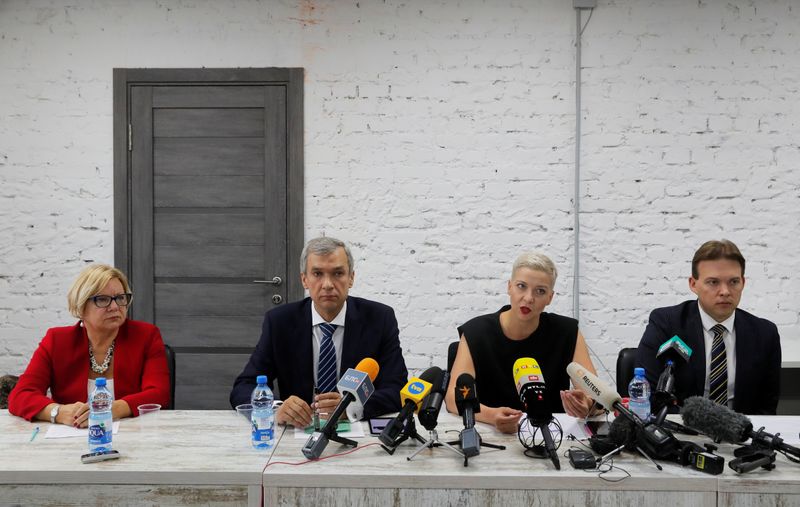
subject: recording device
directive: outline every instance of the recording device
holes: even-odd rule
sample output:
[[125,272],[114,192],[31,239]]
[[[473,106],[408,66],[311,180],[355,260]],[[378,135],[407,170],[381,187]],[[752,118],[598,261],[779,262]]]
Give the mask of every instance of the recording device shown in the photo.
[[591,452],[581,449],[574,448],[567,451],[569,461],[573,468],[578,469],[594,469],[597,465],[596,459]]
[[[800,463],[800,449],[784,442],[779,433],[774,435],[766,432],[763,427],[755,431],[749,418],[732,410],[725,406],[716,403],[706,398],[696,396],[685,399],[681,413],[684,421],[687,425],[716,440],[739,444],[751,440],[750,446],[753,453],[760,451],[774,451],[781,452],[791,461]],[[761,452],[760,461],[753,468],[769,464],[769,458],[768,453]],[[745,457],[747,453],[743,451],[739,457]],[[728,464],[733,469],[735,461]],[[744,462],[737,462],[741,466]]]
[[478,455],[480,452],[480,437],[475,427],[475,413],[480,412],[480,404],[477,397],[475,379],[468,373],[462,373],[456,381],[455,392],[455,400],[459,415],[463,417],[464,429],[460,432],[459,442],[462,452],[466,458]]
[[678,461],[681,465],[690,467],[696,470],[713,475],[718,475],[723,472],[725,459],[722,457],[713,453],[718,448],[712,444],[706,444],[702,447],[693,442],[682,442]]
[[[342,399],[328,419],[321,432],[312,434],[302,449],[304,456],[308,459],[318,459],[330,440],[354,447],[358,444],[353,440],[341,437],[336,434],[336,426],[341,415],[347,411],[348,415],[352,414],[360,418],[363,413],[363,406],[375,390],[372,382],[378,376],[379,366],[373,358],[365,358],[360,361],[355,369],[349,367],[337,384],[337,388],[342,395]],[[347,409],[353,403],[353,411]]]
[[513,366],[513,375],[521,401],[525,409],[529,423],[538,428],[542,435],[544,442],[544,449],[557,470],[560,470],[560,462],[549,426],[554,419],[550,409],[548,393],[541,370],[536,360],[532,358],[524,357],[516,360]]
[[[423,441],[416,432],[413,421],[413,414],[420,409],[422,402],[431,391],[432,383],[436,378],[441,370],[434,367],[427,370],[418,378],[412,377],[400,392],[402,407],[398,415],[389,422],[380,434],[379,438],[382,444],[391,448],[396,446],[410,437]],[[387,452],[393,453],[388,448]]]
[[432,367],[427,371],[432,371],[433,379],[430,393],[423,401],[418,414],[419,423],[430,432],[436,428],[439,414],[449,381],[449,373],[437,367]]
[[655,423],[660,425],[664,422],[665,418],[671,407],[677,406],[677,399],[674,394],[675,384],[674,370],[678,367],[687,364],[692,353],[692,349],[676,335],[674,335],[660,346],[655,357],[664,362],[664,369],[659,377],[657,385],[652,397],[653,401],[653,413],[656,414]]
[[119,451],[115,450],[107,450],[105,451],[100,451],[91,453],[83,454],[81,457],[81,462],[85,464],[93,463],[108,460],[118,459],[120,455]]

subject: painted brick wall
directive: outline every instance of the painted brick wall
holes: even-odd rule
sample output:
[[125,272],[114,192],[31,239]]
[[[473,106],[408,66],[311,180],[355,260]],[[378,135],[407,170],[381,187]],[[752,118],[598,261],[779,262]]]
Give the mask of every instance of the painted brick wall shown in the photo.
[[[65,290],[87,261],[112,262],[112,67],[305,67],[306,236],[326,233],[351,241],[358,262],[355,293],[396,307],[407,362],[413,371],[444,362],[446,345],[456,338],[455,327],[474,315],[494,311],[506,301],[505,284],[513,258],[524,249],[542,249],[561,269],[552,311],[572,315],[574,234],[573,215],[575,97],[575,13],[568,0],[516,1],[178,1],[5,1],[0,4],[0,287],[0,373],[21,371],[47,327],[72,322],[65,308]],[[589,344],[612,373],[618,348],[637,344],[651,308],[688,299],[689,258],[704,239],[726,237],[738,243],[748,260],[748,282],[742,306],[779,324],[787,351],[799,360],[797,259],[800,188],[798,125],[800,121],[800,14],[793,0],[708,2],[600,1],[583,34],[583,65],[580,320]]]

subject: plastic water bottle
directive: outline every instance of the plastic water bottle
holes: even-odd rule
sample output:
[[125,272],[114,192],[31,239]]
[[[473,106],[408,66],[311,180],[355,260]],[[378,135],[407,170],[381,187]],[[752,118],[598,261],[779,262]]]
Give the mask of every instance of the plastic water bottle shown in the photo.
[[252,429],[252,436],[251,438],[253,447],[257,449],[267,449],[272,447],[274,443],[274,429],[275,421],[273,408],[272,408],[274,396],[267,384],[267,376],[261,375],[257,377],[257,385],[252,394],[251,401],[253,407],[251,415]]
[[645,372],[644,368],[634,368],[634,377],[629,384],[628,388],[629,398],[629,409],[637,415],[641,420],[646,421],[649,419],[651,411],[650,396],[650,385],[645,376]]
[[113,396],[106,386],[107,380],[103,377],[95,378],[95,388],[91,394],[89,400],[90,412],[88,422],[88,443],[90,452],[108,451],[112,450],[112,439],[113,431],[112,410]]

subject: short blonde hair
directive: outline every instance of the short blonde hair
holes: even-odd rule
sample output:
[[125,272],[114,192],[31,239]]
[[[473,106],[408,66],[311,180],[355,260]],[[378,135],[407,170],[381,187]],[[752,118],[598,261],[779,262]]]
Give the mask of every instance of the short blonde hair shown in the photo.
[[554,287],[557,277],[557,270],[552,260],[545,255],[539,252],[525,252],[517,257],[513,265],[512,272],[512,278],[518,269],[523,267],[542,272],[550,276],[551,280],[551,288]]
[[87,302],[92,296],[96,295],[113,279],[118,279],[121,283],[125,293],[131,292],[127,277],[118,269],[109,265],[101,264],[94,264],[87,267],[81,272],[73,283],[67,295],[68,309],[71,314],[78,319],[82,319],[82,315]]

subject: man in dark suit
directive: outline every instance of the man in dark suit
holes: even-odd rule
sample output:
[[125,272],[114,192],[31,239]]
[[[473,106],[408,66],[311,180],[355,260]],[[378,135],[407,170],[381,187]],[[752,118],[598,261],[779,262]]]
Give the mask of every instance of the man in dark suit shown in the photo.
[[706,242],[696,252],[692,261],[692,275],[689,279],[689,287],[699,298],[675,306],[655,309],[651,315],[637,352],[637,365],[645,368],[648,380],[654,387],[664,367],[663,361],[656,357],[659,347],[674,335],[679,337],[693,350],[688,363],[675,365],[675,394],[680,403],[689,396],[705,396],[738,412],[749,414],[775,414],[780,392],[781,347],[779,334],[775,324],[737,308],[745,285],[745,260],[735,244],[727,240]]
[[[354,368],[360,360],[370,356],[378,362],[380,369],[374,383],[376,389],[364,407],[364,419],[401,409],[399,393],[406,382],[407,372],[399,341],[398,325],[393,311],[389,306],[347,295],[354,282],[353,258],[346,244],[334,238],[320,237],[308,242],[301,256],[301,281],[311,297],[274,308],[266,313],[259,342],[243,371],[236,380],[230,396],[231,406],[249,402],[257,375],[267,375],[270,386],[274,389],[276,380],[282,403],[275,416],[278,423],[304,427],[311,422],[314,408],[323,414],[332,412],[342,398],[335,389],[336,382],[347,368]],[[322,392],[315,395],[315,386]]]

